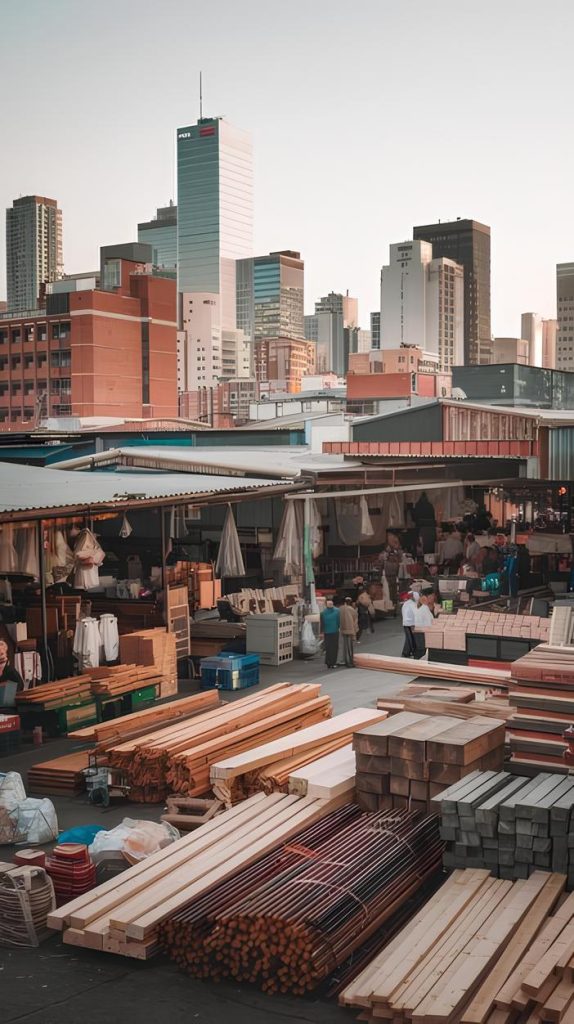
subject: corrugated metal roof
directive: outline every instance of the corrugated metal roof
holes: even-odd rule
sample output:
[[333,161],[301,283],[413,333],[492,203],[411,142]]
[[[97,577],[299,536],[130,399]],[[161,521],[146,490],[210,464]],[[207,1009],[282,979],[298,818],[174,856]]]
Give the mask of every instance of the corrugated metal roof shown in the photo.
[[0,514],[19,511],[35,511],[118,502],[139,501],[190,496],[190,500],[205,495],[247,492],[286,484],[281,479],[245,478],[240,479],[214,475],[206,476],[182,473],[137,473],[132,471],[103,473],[78,472],[2,463],[0,467]]

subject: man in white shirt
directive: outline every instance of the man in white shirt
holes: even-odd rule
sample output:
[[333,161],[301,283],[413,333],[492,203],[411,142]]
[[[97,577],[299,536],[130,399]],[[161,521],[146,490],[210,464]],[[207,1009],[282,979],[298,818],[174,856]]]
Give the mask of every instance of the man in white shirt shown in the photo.
[[[417,630],[421,630],[433,625],[434,621],[434,616],[430,606],[432,596],[432,592],[428,593],[423,592],[420,596],[418,605],[415,611],[415,626]],[[418,632],[414,634],[416,648],[414,657],[418,659],[422,658],[426,652],[424,633]]]
[[419,595],[417,591],[410,591],[408,597],[403,604],[401,610],[403,626],[405,637],[402,653],[402,657],[415,657],[415,651],[416,647],[415,640],[415,636],[413,632],[413,628],[415,624],[415,617]]

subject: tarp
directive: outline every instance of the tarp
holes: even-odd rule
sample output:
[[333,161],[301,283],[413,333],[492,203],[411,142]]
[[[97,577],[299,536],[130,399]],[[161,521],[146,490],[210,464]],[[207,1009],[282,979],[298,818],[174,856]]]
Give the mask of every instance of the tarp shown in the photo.
[[222,532],[216,566],[216,573],[221,577],[236,577],[245,575],[245,568],[240,546],[239,539],[231,505],[228,505],[224,526]]
[[346,498],[339,498],[335,499],[336,514],[338,534],[345,545],[354,546],[372,539],[375,533],[369,513],[368,503],[365,495]]
[[302,574],[304,565],[303,546],[304,511],[302,502],[287,501],[280,528],[277,542],[273,556],[273,561],[283,563],[285,576],[298,576]]

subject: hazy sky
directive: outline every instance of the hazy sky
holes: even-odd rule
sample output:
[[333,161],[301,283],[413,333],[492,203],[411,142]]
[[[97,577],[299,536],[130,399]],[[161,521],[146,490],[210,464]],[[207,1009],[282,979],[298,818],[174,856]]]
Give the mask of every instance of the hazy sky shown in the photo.
[[[574,260],[574,137],[572,128],[574,9],[572,0],[261,0],[55,0],[0,0],[1,129],[0,210],[21,194],[38,193],[59,199],[63,211],[65,270],[72,273],[96,267],[99,245],[136,239],[138,220],[148,219],[174,195],[174,130],[197,119],[198,69],[204,72],[204,114],[221,115],[253,133],[255,160],[255,255],[281,248],[301,249],[306,265],[306,306],[312,312],[314,299],[332,289],[359,295],[361,325],[368,326],[368,312],[379,307],[379,273],[390,243],[410,238],[414,224],[460,216],[477,218],[492,227],[493,332],[516,336],[524,310],[555,316],[555,263]],[[0,297],[5,297],[4,227],[0,233]]]

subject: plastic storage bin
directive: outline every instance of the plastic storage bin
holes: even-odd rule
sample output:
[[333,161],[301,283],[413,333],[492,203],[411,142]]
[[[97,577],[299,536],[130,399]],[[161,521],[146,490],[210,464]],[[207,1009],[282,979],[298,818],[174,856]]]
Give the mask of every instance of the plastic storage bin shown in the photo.
[[241,655],[231,654],[227,655],[223,655],[201,659],[201,689],[215,688],[229,690],[241,689],[257,685],[259,681],[259,671],[260,659],[258,655]]

